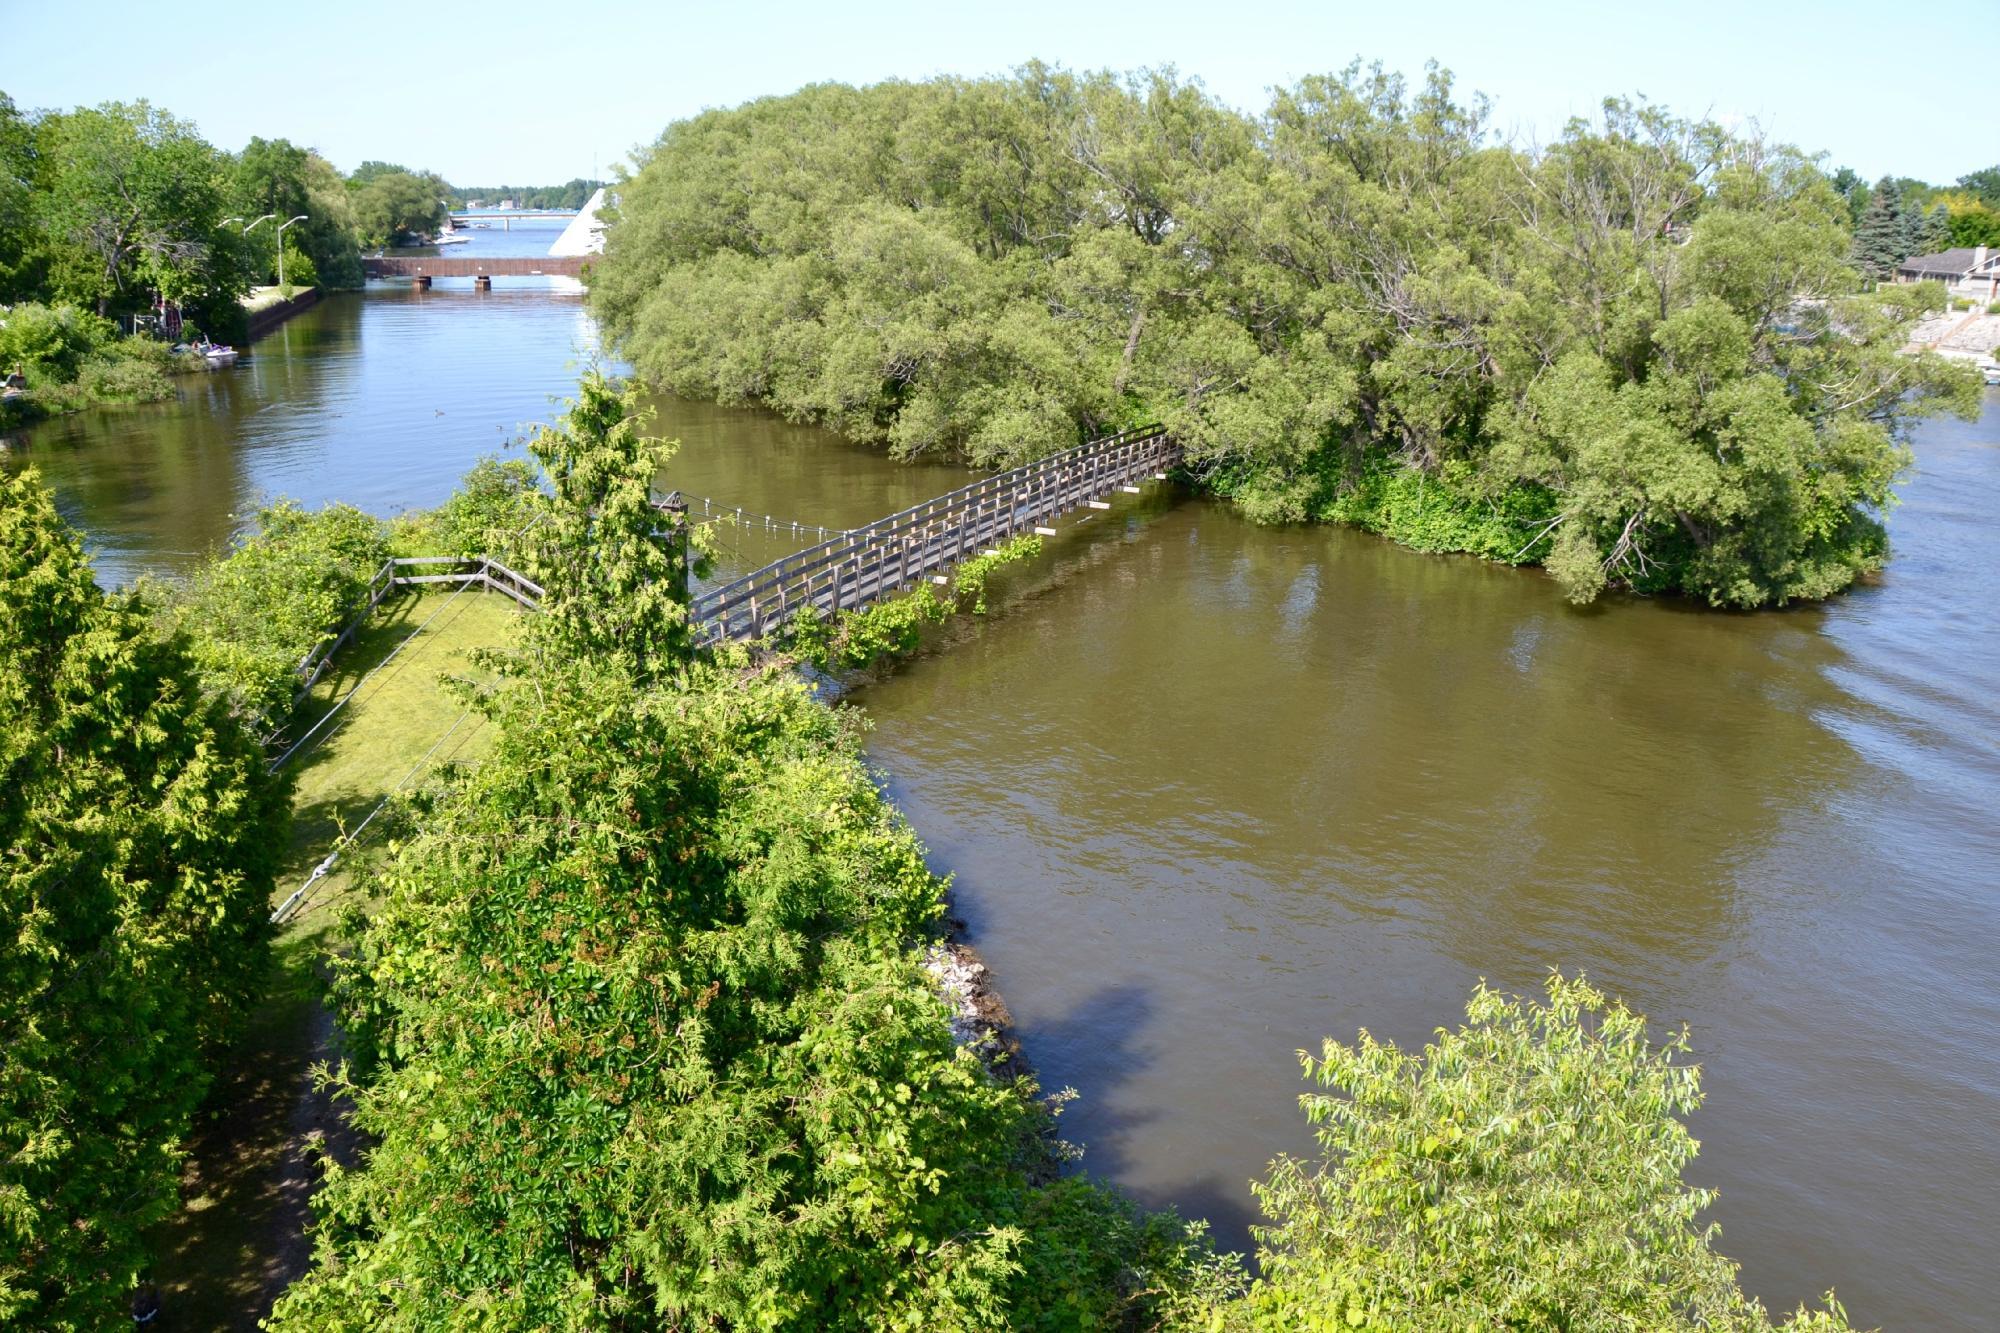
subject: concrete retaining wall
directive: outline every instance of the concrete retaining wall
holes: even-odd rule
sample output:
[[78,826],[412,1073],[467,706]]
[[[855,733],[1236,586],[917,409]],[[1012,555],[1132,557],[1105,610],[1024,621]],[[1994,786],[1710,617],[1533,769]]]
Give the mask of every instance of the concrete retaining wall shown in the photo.
[[289,300],[276,303],[251,313],[248,317],[248,340],[254,341],[276,328],[294,315],[319,302],[320,294],[318,288],[305,288],[300,290]]

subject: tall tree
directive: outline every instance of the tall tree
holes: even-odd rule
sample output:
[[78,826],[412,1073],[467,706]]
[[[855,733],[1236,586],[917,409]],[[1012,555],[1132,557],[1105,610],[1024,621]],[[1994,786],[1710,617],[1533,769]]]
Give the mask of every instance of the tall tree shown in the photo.
[[224,211],[224,162],[191,125],[143,102],[86,108],[45,116],[37,125],[42,173],[38,186],[40,209],[55,255],[51,275],[59,297],[95,306],[99,314],[120,313],[144,306],[155,292],[176,303],[217,305],[234,300],[244,285],[219,224]]
[[9,849],[0,864],[0,1325],[52,1329],[112,1327],[145,1260],[142,1231],[176,1205],[179,1146],[217,1055],[253,1001],[267,953],[269,893],[289,817],[287,785],[267,775],[263,753],[221,701],[207,696],[181,641],[159,638],[146,608],[130,597],[102,593],[76,536],[58,517],[49,493],[33,471],[0,477],[0,845]]
[[[354,216],[363,243],[377,246],[396,242],[400,237],[430,233],[440,224],[445,212],[444,194],[450,188],[441,178],[429,173],[421,174],[394,169],[369,174],[364,180],[359,172],[349,183],[358,183],[352,194]],[[383,164],[364,164],[369,167]]]
[[0,91],[0,302],[8,303],[38,295],[39,280],[34,227],[34,215],[36,138],[32,122],[19,113],[11,98]]
[[1923,216],[1922,228],[1917,241],[1916,254],[1937,254],[1951,247],[1953,238],[1949,209],[1944,203],[1940,202],[1933,205]]
[[1908,254],[1904,248],[1905,238],[1899,193],[1890,178],[1884,177],[1874,188],[1855,230],[1854,257],[1856,265],[1865,275],[1878,281],[1893,277],[1897,267]]
[[584,376],[562,427],[537,430],[528,445],[553,486],[553,501],[525,535],[531,570],[547,590],[534,630],[537,639],[557,655],[612,661],[641,682],[659,680],[685,666],[691,641],[686,603],[685,531],[677,530],[651,502],[653,481],[674,450],[671,444],[642,434],[647,418],[638,408],[636,387],[618,389],[595,369]]
[[[229,182],[231,211],[248,221],[272,213],[277,223],[301,215],[307,219],[287,231],[285,239],[297,243],[323,284],[340,287],[360,286],[359,240],[356,234],[352,198],[329,164],[312,152],[284,140],[253,138],[232,163]],[[248,237],[260,266],[260,280],[275,281],[276,229],[269,225]]]
[[1990,207],[2000,209],[2000,164],[1973,172],[1959,178],[1958,185],[1971,193]]

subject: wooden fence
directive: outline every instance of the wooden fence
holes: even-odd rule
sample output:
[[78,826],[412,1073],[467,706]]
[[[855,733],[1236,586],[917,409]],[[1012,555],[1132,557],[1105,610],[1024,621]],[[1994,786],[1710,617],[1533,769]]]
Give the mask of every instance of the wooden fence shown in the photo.
[[[297,668],[301,684],[294,700],[294,707],[329,668],[335,654],[351,640],[379,604],[397,588],[436,584],[477,585],[508,596],[528,610],[538,609],[544,589],[490,557],[401,557],[388,559],[369,582],[362,606],[336,637],[325,641],[306,655]],[[404,574],[405,569],[436,570],[423,574]]]
[[808,606],[822,615],[861,608],[897,590],[1120,489],[1133,490],[1142,478],[1161,476],[1181,461],[1180,447],[1157,424],[1099,440],[963,487],[792,555],[694,598],[691,611],[704,643],[760,638]]

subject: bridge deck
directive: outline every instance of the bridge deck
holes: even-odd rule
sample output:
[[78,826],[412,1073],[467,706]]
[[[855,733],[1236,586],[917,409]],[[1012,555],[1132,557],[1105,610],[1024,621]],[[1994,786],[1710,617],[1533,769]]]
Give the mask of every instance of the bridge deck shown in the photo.
[[394,277],[558,276],[582,277],[584,266],[598,258],[594,256],[564,256],[467,258],[435,256],[401,256],[367,257],[362,260],[367,277]]
[[1162,474],[1182,460],[1179,446],[1157,425],[1096,441],[972,484],[797,553],[695,598],[691,610],[706,643],[761,638],[806,606],[822,614],[861,608],[888,594],[1145,477]]

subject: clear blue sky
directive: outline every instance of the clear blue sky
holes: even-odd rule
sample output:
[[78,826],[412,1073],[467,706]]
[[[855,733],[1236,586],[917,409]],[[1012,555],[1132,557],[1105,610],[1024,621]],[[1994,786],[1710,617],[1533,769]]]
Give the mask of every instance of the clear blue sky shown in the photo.
[[1496,127],[1546,137],[1572,113],[1590,113],[1605,94],[1642,92],[1678,111],[1757,119],[1772,133],[1874,177],[1891,172],[1942,182],[2000,161],[2000,104],[1992,96],[2000,0],[1928,0],[1924,4],[1679,0],[1643,5],[1490,0],[1477,4],[1326,0],[1321,3],[936,3],[611,4],[573,0],[331,5],[224,0],[0,0],[0,86],[25,108],[146,98],[196,122],[213,143],[235,150],[254,134],[312,144],[344,170],[372,157],[435,170],[459,185],[548,184],[591,173],[687,114],[813,83],[1001,71],[1032,57],[1080,69],[1174,64],[1235,106],[1261,110],[1269,87],[1364,56],[1415,76],[1430,57],[1493,99]]

